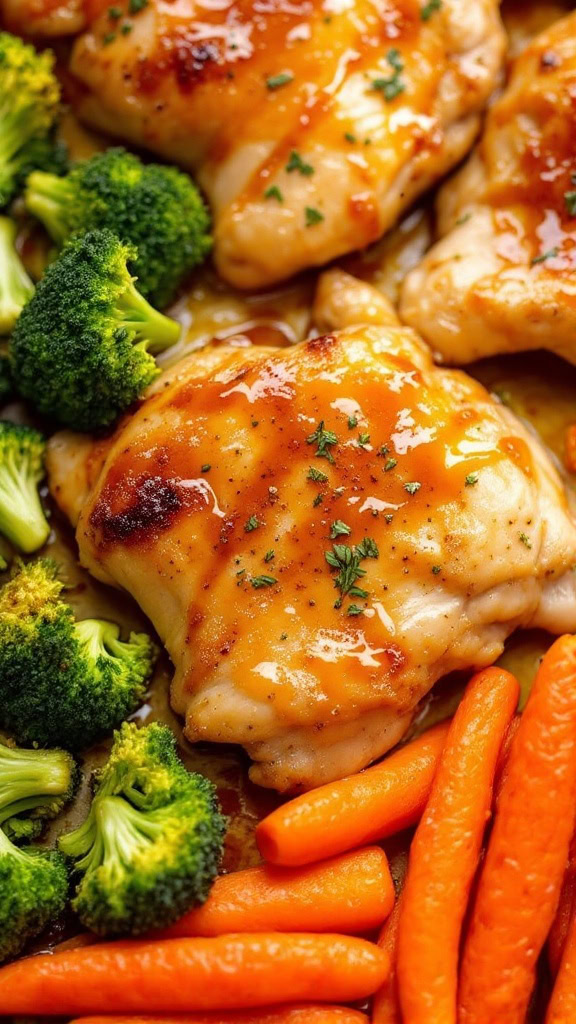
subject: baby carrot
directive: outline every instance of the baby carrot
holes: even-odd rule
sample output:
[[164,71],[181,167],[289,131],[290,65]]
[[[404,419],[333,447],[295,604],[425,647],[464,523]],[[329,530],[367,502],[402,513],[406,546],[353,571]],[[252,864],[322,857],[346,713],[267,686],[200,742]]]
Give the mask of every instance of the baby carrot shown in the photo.
[[565,943],[561,961],[544,1024],[573,1024],[576,1019],[576,918],[573,914]]
[[350,1002],[370,995],[384,982],[388,969],[388,956],[375,945],[358,938],[338,935],[262,933],[258,934],[236,934],[215,938],[173,939],[155,942],[129,940],[92,945],[55,956],[39,955],[16,961],[0,970],[0,1006],[4,1015],[144,1014],[239,1009],[306,1000]]
[[554,976],[558,971],[576,903],[576,836],[573,836],[571,844],[568,864],[566,868],[562,884],[558,906],[548,937],[548,960],[551,972]]
[[368,1024],[365,1014],[350,1008],[334,1006],[303,1005],[288,1007],[271,1007],[267,1009],[243,1011],[234,1011],[225,1014],[217,1013],[170,1016],[141,1016],[87,1017],[75,1019],[71,1024]]
[[378,939],[378,945],[386,951],[390,959],[390,967],[388,976],[383,985],[377,992],[374,997],[372,1009],[372,1024],[402,1024],[402,1020],[398,992],[397,967],[397,943],[400,917],[402,912],[402,893],[397,900],[391,914],[383,926]]
[[510,751],[506,778],[502,787],[463,955],[459,1002],[459,1024],[519,1024],[524,1021],[533,984],[536,962],[552,923],[567,860],[576,807],[576,637],[566,635],[555,642],[543,659]]
[[232,932],[289,931],[356,933],[369,931],[379,926],[391,911],[394,901],[394,889],[386,856],[379,847],[371,847],[309,866],[298,868],[282,868],[270,865],[264,865],[222,876],[217,879],[205,904],[188,913],[174,925],[161,933],[163,937],[188,936],[215,936]]
[[416,823],[422,812],[429,794],[435,770],[448,730],[448,723],[442,723],[400,749],[375,766],[337,782],[325,785],[300,796],[277,808],[259,824],[256,832],[259,849],[265,859],[276,864],[296,866],[316,861],[390,835]]
[[471,679],[453,719],[432,787],[430,797],[412,842],[398,933],[398,988],[403,1017],[412,1024],[456,1024],[458,959],[461,931],[473,880],[478,864],[485,827],[489,818],[495,772],[502,744],[518,703],[519,687],[517,680],[506,670],[494,667],[480,672]]

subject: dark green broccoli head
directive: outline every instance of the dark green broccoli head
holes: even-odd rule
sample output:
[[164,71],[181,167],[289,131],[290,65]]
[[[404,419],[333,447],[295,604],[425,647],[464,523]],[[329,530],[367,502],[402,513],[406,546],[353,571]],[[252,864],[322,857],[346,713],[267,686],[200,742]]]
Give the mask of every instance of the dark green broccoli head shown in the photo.
[[17,955],[28,941],[36,936],[64,910],[68,893],[68,876],[65,861],[61,854],[33,848],[22,850],[13,845],[0,828],[0,961]]
[[110,228],[125,242],[135,245],[138,253],[128,261],[129,270],[137,277],[139,291],[156,306],[163,308],[170,302],[183,278],[192,268],[204,260],[211,248],[210,218],[199,191],[190,177],[176,168],[155,164],[145,164],[136,156],[119,147],[96,155],[74,167],[65,179],[40,172],[32,174],[27,183],[25,198],[28,209],[40,219],[56,242],[61,245],[71,234],[97,228]]
[[11,837],[22,838],[36,834],[36,824],[55,817],[72,798],[78,779],[78,769],[70,754],[62,750],[29,750],[0,744],[0,824],[7,831],[6,822],[10,821]]
[[75,621],[72,609],[61,600],[62,582],[57,578],[55,566],[48,561],[37,561],[17,568],[0,592],[0,725],[20,742],[63,747],[70,750],[82,749],[112,730],[142,702],[157,654],[157,648],[148,635],[132,633],[127,642],[119,640],[119,629],[115,624],[94,620]]
[[75,860],[75,869],[82,875],[72,904],[83,924],[99,935],[136,935],[171,924],[194,905],[204,902],[218,870],[226,824],[221,814],[213,785],[201,775],[187,772],[177,755],[174,738],[166,726],[155,724],[139,729],[133,724],[125,724],[116,736],[109,762],[99,774],[92,808],[84,825],[60,839],[60,851]]
[[18,390],[42,412],[75,429],[90,430],[109,425],[118,415],[138,398],[159,372],[151,353],[158,353],[176,341],[181,330],[178,324],[154,310],[135,288],[127,268],[127,260],[135,258],[136,248],[124,244],[109,230],[90,232],[67,243],[58,259],[50,265],[16,324],[10,347],[12,372]]
[[53,72],[54,56],[49,50],[39,54],[32,46],[5,32],[0,32],[0,206],[5,206],[18,189],[25,175],[36,167],[45,167],[47,154],[53,150],[52,134],[60,108],[60,87]]
[[14,392],[14,388],[9,359],[7,352],[0,350],[0,404],[6,404],[11,398]]
[[44,476],[45,439],[37,430],[0,419],[0,532],[22,552],[31,553],[43,545],[49,536],[50,530],[38,495],[38,485]]
[[0,216],[0,335],[6,335],[10,333],[23,307],[30,298],[34,292],[34,286],[27,274],[15,247],[16,227],[13,221],[8,218]]

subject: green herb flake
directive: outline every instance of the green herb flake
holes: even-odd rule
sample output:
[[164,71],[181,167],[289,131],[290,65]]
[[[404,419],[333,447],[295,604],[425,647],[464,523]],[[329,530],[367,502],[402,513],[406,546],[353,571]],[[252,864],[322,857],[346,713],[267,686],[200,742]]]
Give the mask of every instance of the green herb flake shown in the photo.
[[102,46],[107,46],[114,42],[116,38],[116,33],[111,32],[103,36],[102,41]]
[[358,420],[356,416],[349,416],[347,421],[348,427],[349,430],[355,429],[358,423]]
[[305,176],[311,176],[314,172],[313,166],[305,162],[297,151],[292,150],[285,168],[288,173],[296,171]]
[[322,222],[325,219],[324,216],[318,209],[307,206],[305,208],[305,223],[306,227],[310,227]]
[[244,527],[245,532],[248,533],[253,531],[257,529],[261,525],[259,521],[255,515],[251,515],[247,521]]
[[370,433],[361,433],[358,438],[358,442],[359,446],[363,447],[369,444],[370,440]]
[[264,195],[264,199],[275,199],[282,204],[284,198],[282,193],[279,187],[274,184],[265,190]]
[[[564,193],[564,198],[567,211],[571,217],[576,217],[576,191],[571,190]],[[571,183],[576,186],[576,173],[571,173]]]
[[371,538],[367,537],[360,544],[356,546],[356,551],[360,556],[362,558],[370,558],[377,559],[379,556],[379,550],[375,541]]
[[558,255],[559,248],[555,247],[535,257],[531,261],[531,265],[534,265],[542,263],[549,259],[554,258]]
[[126,36],[127,35],[131,32],[133,28],[133,24],[130,22],[126,22],[121,26],[121,30],[122,35]]
[[322,503],[324,499],[324,494],[320,493],[315,497],[313,504],[313,507],[317,507],[322,504]]
[[388,103],[405,91],[405,84],[401,79],[401,74],[404,69],[404,64],[400,52],[396,49],[392,49],[387,52],[386,59],[388,63],[393,70],[393,74],[387,78],[380,77],[372,80],[372,89],[381,92]]
[[384,471],[387,472],[391,471],[393,469],[397,466],[397,460],[393,458],[389,458],[386,462],[384,466]]
[[349,526],[341,520],[336,520],[331,524],[330,538],[333,540],[340,536],[349,535],[351,532],[351,527]]
[[364,614],[364,610],[359,606],[355,604],[348,605],[347,614],[350,616],[359,616]]
[[123,10],[119,7],[115,6],[111,6],[108,10],[107,14],[109,19],[115,21],[120,19],[123,14]]
[[433,575],[438,575],[441,571],[441,566],[437,565],[433,565],[431,570]]
[[466,476],[465,481],[465,486],[471,486],[475,485],[478,481],[479,477],[479,472],[472,472]]
[[345,140],[352,144],[356,143],[357,142],[357,138],[353,133],[349,132],[345,132],[344,135]]
[[264,559],[265,563],[269,563],[271,561],[275,558],[275,552],[272,548],[265,553]]
[[277,579],[269,575],[263,574],[251,578],[251,584],[254,589],[260,589],[271,586],[277,583]]
[[269,91],[274,91],[290,83],[294,80],[294,75],[289,72],[284,72],[269,76],[266,80],[266,85]]
[[427,21],[431,18],[432,14],[441,9],[443,4],[442,0],[429,0],[421,9],[420,16],[422,21]]
[[324,421],[320,421],[315,431],[306,439],[308,444],[317,444],[316,456],[322,458],[326,458],[330,463],[334,463],[334,458],[329,449],[338,443],[337,435],[333,432],[325,429],[324,425]]
[[288,634],[284,632],[284,633],[281,634],[279,638],[280,641],[284,641],[288,638]]
[[532,547],[532,543],[530,539],[527,535],[526,533],[522,532],[519,536],[520,541],[529,549],[533,548]]
[[205,473],[209,472],[211,468],[211,464],[206,463],[201,466],[201,473]]
[[328,481],[328,476],[324,473],[313,467],[309,467],[307,479],[311,480],[315,482],[324,483]]
[[129,13],[132,15],[136,14],[143,10],[148,6],[149,0],[129,0],[128,9]]
[[416,481],[412,482],[409,482],[404,485],[404,489],[411,495],[414,495],[421,487],[421,483]]

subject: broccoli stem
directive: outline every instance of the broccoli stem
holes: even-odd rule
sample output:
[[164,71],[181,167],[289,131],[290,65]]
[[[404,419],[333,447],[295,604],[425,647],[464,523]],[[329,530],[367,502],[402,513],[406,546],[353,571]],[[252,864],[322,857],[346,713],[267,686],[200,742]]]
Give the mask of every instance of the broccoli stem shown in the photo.
[[0,467],[0,531],[20,550],[25,553],[33,553],[45,543],[50,533],[50,528],[46,520],[37,489],[38,479],[31,472],[26,460],[19,460],[15,451],[8,451]]
[[59,245],[65,241],[69,233],[66,214],[66,205],[73,199],[74,189],[67,179],[43,171],[34,171],[28,177],[26,185],[25,202],[27,207],[43,224],[54,241]]
[[24,106],[14,110],[12,97],[6,97],[0,108],[0,161],[2,165],[10,164],[18,153],[32,138],[36,129],[36,120],[33,106]]
[[8,217],[0,217],[0,335],[5,335],[10,333],[22,309],[34,292],[34,287],[23,266],[15,247],[16,226]]
[[0,745],[0,824],[9,818],[22,812],[36,808],[47,802],[49,796],[63,796],[70,788],[70,763],[60,751],[28,751]]
[[2,829],[0,827],[0,858],[4,855],[12,856],[25,862],[28,858],[26,853],[18,849],[8,838]]
[[137,346],[153,354],[159,353],[170,347],[178,340],[180,333],[180,324],[154,309],[137,290],[132,282],[116,300],[115,310],[120,325],[135,333],[135,342]]
[[104,863],[123,865],[129,865],[136,852],[151,844],[161,837],[163,832],[163,821],[156,820],[156,812],[142,812],[133,807],[127,800],[118,796],[97,795],[94,799],[89,817],[80,828],[60,838],[60,849],[67,856],[78,858],[76,868],[83,873],[94,870]]

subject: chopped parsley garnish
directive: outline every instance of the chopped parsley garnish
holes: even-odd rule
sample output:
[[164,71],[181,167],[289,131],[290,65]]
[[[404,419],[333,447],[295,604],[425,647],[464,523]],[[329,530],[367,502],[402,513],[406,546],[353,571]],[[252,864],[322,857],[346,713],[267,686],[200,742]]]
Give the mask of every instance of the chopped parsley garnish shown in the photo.
[[375,559],[379,557],[379,550],[375,541],[371,538],[365,538],[356,548],[357,553],[363,558],[371,558]]
[[284,632],[280,636],[280,641],[284,641],[288,638],[288,634]]
[[127,35],[131,32],[133,28],[133,24],[130,22],[125,22],[121,27],[121,32],[123,35]]
[[311,176],[314,172],[313,166],[305,162],[297,151],[292,150],[285,168],[287,172],[291,172],[296,171],[305,176]]
[[328,481],[328,476],[324,473],[320,471],[313,467],[309,467],[307,478],[315,482],[323,483]]
[[122,9],[115,6],[111,6],[108,10],[107,14],[110,20],[118,20],[122,17],[123,13]]
[[526,533],[522,532],[519,536],[520,541],[529,549],[533,548],[532,547],[532,543],[530,539],[527,535]]
[[331,524],[330,538],[334,540],[339,536],[348,535],[351,533],[351,527],[349,526],[341,520],[336,520]]
[[317,444],[316,456],[327,459],[330,463],[334,463],[334,458],[329,448],[337,444],[339,439],[335,433],[324,428],[324,421],[320,421],[316,429],[307,439],[308,444]]
[[149,0],[129,0],[128,10],[130,14],[137,14],[148,6]]
[[434,575],[440,574],[441,570],[441,566],[437,565],[433,565],[431,570]]
[[372,81],[372,89],[382,93],[387,102],[390,102],[403,92],[405,91],[405,84],[401,79],[401,74],[404,69],[404,64],[400,52],[395,48],[389,50],[386,56],[386,60],[393,70],[393,74],[387,78],[377,78]]
[[257,529],[261,525],[259,521],[255,515],[251,515],[247,521],[244,528],[245,532],[249,533]]
[[[571,190],[564,193],[564,198],[567,210],[571,217],[576,217],[576,191]],[[571,183],[576,186],[576,173],[571,173]]]
[[102,44],[105,46],[109,45],[115,41],[116,37],[116,33],[109,33],[104,35],[102,39]]
[[391,459],[388,459],[384,466],[384,471],[387,472],[393,469],[397,466],[397,460],[393,458],[389,458]]
[[404,484],[404,488],[410,495],[414,495],[421,487],[421,483],[416,481]]
[[265,563],[269,563],[271,561],[275,558],[275,552],[272,548],[265,553],[264,559]]
[[209,472],[211,468],[211,464],[206,463],[201,466],[201,473],[205,473]]
[[558,248],[554,247],[546,252],[539,255],[531,260],[531,265],[542,263],[550,258],[555,258],[558,254]]
[[353,429],[357,426],[358,422],[358,420],[356,416],[349,416],[348,419],[348,429],[352,430]]
[[350,616],[358,616],[364,614],[364,610],[359,606],[355,604],[350,604],[347,610],[347,614]]
[[272,91],[276,90],[290,83],[294,80],[294,75],[289,72],[284,72],[269,76],[266,80],[266,85],[269,90]]
[[358,445],[363,446],[369,444],[370,440],[370,433],[361,433],[358,438]]
[[389,449],[386,445],[382,445],[377,453],[377,456],[385,456],[389,454]]
[[263,574],[251,578],[251,584],[254,589],[259,589],[271,586],[277,583],[277,579],[269,575]]
[[366,571],[360,567],[360,562],[367,557],[378,558],[378,549],[374,541],[368,537],[363,542],[354,548],[344,544],[334,544],[331,551],[325,551],[325,558],[330,567],[339,570],[334,580],[335,587],[340,590],[341,597],[335,603],[335,608],[340,608],[342,604],[342,598],[347,595],[354,597],[364,598],[368,597],[368,592],[356,585],[358,580],[366,575]]
[[353,133],[349,132],[345,132],[344,135],[345,140],[353,144],[357,142],[357,138]]
[[479,477],[479,472],[472,472],[466,476],[465,481],[465,486],[471,486],[475,485],[478,481]]
[[275,199],[282,204],[284,198],[282,193],[279,187],[274,184],[264,191],[264,198],[269,199]]
[[324,498],[324,494],[320,493],[319,493],[314,500],[313,505],[313,507],[318,507],[323,502]]
[[433,13],[441,9],[442,5],[442,0],[429,0],[421,9],[420,16],[422,21],[428,21]]
[[318,209],[307,206],[305,208],[305,223],[308,228],[324,221],[324,216]]

